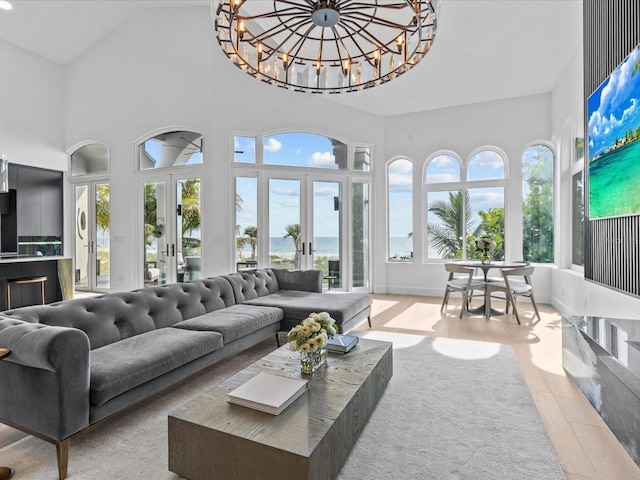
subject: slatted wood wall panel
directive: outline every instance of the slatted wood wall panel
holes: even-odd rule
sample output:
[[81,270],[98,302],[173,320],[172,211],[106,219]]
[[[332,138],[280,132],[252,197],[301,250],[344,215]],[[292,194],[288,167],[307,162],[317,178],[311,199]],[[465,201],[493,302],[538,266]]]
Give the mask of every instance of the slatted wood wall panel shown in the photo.
[[[583,20],[584,48],[584,69],[585,115],[587,111],[586,99],[607,77],[617,66],[640,42],[640,0],[584,0]],[[600,219],[586,222],[585,241],[585,278],[632,295],[640,296],[640,215],[620,218]],[[585,118],[585,131],[588,131],[588,119]]]
[[[587,111],[587,98],[594,91],[640,42],[640,0],[584,0],[584,73],[585,115]],[[640,216],[592,220],[586,222],[585,241],[585,278],[632,295],[640,296]],[[585,131],[588,131],[588,119],[585,117]]]

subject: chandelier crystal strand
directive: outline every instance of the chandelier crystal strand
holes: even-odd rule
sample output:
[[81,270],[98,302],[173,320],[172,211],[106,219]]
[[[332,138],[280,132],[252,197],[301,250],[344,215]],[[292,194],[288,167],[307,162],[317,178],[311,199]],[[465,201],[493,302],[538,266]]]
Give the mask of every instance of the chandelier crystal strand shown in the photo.
[[398,77],[415,66],[431,48],[436,32],[436,0],[276,0],[268,1],[227,0],[218,2],[214,14],[214,21],[217,38],[223,52],[237,66],[250,75],[267,83],[297,91],[320,93],[337,93],[361,90],[379,85]]

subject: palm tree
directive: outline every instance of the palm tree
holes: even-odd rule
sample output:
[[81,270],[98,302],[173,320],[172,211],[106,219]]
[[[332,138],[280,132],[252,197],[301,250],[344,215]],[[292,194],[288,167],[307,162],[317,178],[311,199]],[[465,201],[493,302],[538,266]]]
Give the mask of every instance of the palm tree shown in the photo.
[[182,214],[182,231],[183,235],[192,233],[200,228],[201,222],[200,197],[200,178],[192,178],[185,180],[182,184],[182,206],[181,210]]
[[[461,191],[449,192],[449,201],[437,200],[430,203],[428,211],[440,220],[438,223],[428,222],[429,241],[436,252],[443,258],[461,258],[463,250],[463,235],[473,229],[472,212],[468,192],[465,191],[464,200],[464,220],[463,217],[463,196]],[[477,233],[477,226],[473,233]]]
[[253,226],[249,226],[244,229],[244,237],[237,237],[237,248],[240,249],[247,245],[251,245],[251,260],[254,261],[256,260],[257,234],[257,227]]
[[283,238],[287,238],[289,237],[293,239],[295,250],[295,255],[294,260],[296,269],[300,269],[300,255],[299,253],[301,249],[301,237],[300,224],[290,224],[285,228],[286,234]]

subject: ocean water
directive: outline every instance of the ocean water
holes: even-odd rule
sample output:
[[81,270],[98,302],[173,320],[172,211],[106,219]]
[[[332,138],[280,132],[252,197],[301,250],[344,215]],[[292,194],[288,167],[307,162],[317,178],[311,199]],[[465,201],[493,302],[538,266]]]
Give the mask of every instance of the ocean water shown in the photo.
[[589,215],[590,219],[636,214],[640,213],[640,139],[604,155],[589,164]]
[[[338,237],[316,237],[315,242],[312,246],[317,256],[339,256],[339,241]],[[295,252],[294,241],[290,238],[270,237],[270,253],[275,255],[286,254],[294,254]]]
[[[339,237],[317,237],[313,247],[317,256],[339,257]],[[413,239],[410,238],[404,237],[391,237],[389,251],[391,256],[395,255],[402,256],[409,256],[413,250]],[[295,251],[293,242],[291,238],[270,237],[270,253],[274,255],[293,255]],[[251,248],[245,245],[242,250],[243,253],[251,253]]]

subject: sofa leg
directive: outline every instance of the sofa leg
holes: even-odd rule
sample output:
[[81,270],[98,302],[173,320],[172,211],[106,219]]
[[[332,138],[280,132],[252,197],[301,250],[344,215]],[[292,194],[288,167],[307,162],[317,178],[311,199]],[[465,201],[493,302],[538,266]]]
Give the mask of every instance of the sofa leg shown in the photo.
[[369,317],[368,315],[367,319],[369,327],[370,328],[372,327],[370,315]]
[[279,337],[279,333],[277,331],[275,334],[277,345],[279,347],[281,346],[280,343]]
[[56,449],[58,466],[59,476],[59,480],[63,480],[67,477],[68,463],[69,450],[70,444],[70,439],[68,438],[56,444]]

